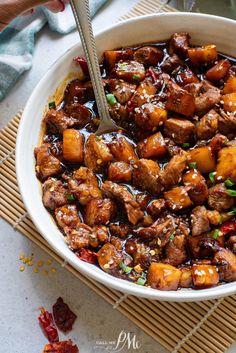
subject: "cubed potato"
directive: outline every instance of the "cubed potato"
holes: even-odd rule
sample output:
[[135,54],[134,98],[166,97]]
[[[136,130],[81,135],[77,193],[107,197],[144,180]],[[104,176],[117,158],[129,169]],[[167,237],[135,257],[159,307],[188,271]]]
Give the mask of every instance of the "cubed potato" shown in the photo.
[[203,116],[197,124],[196,127],[196,133],[199,139],[203,139],[207,140],[211,138],[216,134],[218,127],[218,121],[220,117],[218,113],[213,109],[211,109],[208,113]]
[[197,169],[202,173],[208,173],[216,170],[216,163],[210,147],[206,146],[201,146],[203,147],[198,147],[193,149],[189,151],[191,159],[191,162],[196,162],[197,164]]
[[186,172],[183,176],[184,185],[185,185],[188,190],[188,194],[193,203],[197,205],[201,205],[207,200],[208,196],[208,189],[205,178],[204,178],[198,170],[194,169],[190,169],[190,170]]
[[67,129],[63,131],[63,158],[67,161],[73,163],[80,163],[83,161],[84,155],[84,136],[78,131],[74,129]]
[[226,94],[222,96],[223,104],[225,110],[231,112],[232,112],[236,111],[236,92],[234,92],[232,93]]
[[117,78],[132,82],[138,82],[142,81],[145,77],[145,70],[144,65],[136,61],[127,61],[125,62],[120,62],[116,64],[114,69],[114,73]]
[[135,115],[135,124],[141,128],[145,129],[145,131],[152,131],[159,126],[161,126],[166,122],[167,118],[167,111],[164,109],[160,107],[150,103],[145,103],[142,108],[139,108],[139,110]]
[[175,212],[189,207],[192,205],[192,202],[188,195],[188,194],[185,188],[185,187],[180,186],[182,187],[176,187],[168,191],[164,192],[164,197],[166,201],[168,206],[171,210]]
[[225,180],[229,178],[233,181],[236,182],[236,146],[231,146],[233,147],[226,147],[221,149],[218,156],[218,161],[216,169],[216,178],[220,178],[220,180]]
[[179,285],[181,275],[181,271],[178,269],[170,265],[162,263],[151,263],[148,269],[147,283],[153,288],[161,290],[177,290]]
[[179,86],[181,86],[181,87],[191,83],[198,83],[199,81],[198,77],[187,67],[180,67],[176,74],[175,79]]
[[178,144],[182,144],[190,140],[193,135],[194,129],[195,128],[194,124],[189,121],[190,120],[184,119],[171,118],[166,121],[164,131],[167,136],[171,138],[174,142]]
[[219,275],[217,271],[215,266],[209,265],[200,265],[194,264],[192,267],[192,271],[193,285],[196,287],[201,288],[214,286],[218,284],[219,280]]
[[217,81],[225,77],[230,67],[230,63],[228,59],[224,59],[222,60],[221,60],[215,65],[206,72],[206,78],[211,81]]
[[236,91],[236,76],[232,75],[230,75],[227,80],[224,87],[223,92],[224,94],[235,93]]
[[105,272],[109,272],[111,270],[120,268],[119,267],[119,265],[122,260],[122,256],[120,252],[118,251],[117,250],[115,246],[110,243],[107,243],[103,245],[103,246],[98,252],[98,261],[99,265]]
[[195,65],[212,63],[217,60],[218,55],[217,53],[216,46],[214,45],[205,45],[205,46],[194,48],[192,48],[188,49],[188,55],[191,62],[191,63]]
[[139,107],[146,103],[146,102],[150,100],[151,99],[149,98],[155,94],[157,90],[156,88],[150,80],[146,79],[142,82],[141,82],[131,98],[130,103],[132,105]]
[[125,60],[132,59],[133,54],[133,50],[129,48],[125,49],[117,50],[109,50],[104,52],[104,55],[105,61],[108,65],[110,69],[114,67],[116,63],[117,63],[121,60]]
[[113,156],[110,151],[109,148],[105,142],[94,134],[91,134],[88,139],[85,146],[85,151],[84,162],[87,167],[94,171],[98,171],[101,167],[105,165],[109,162],[113,160]]
[[167,150],[164,139],[161,133],[159,132],[158,132],[154,134],[149,136],[149,137],[142,141],[138,143],[137,147],[137,151],[140,157],[143,158],[160,158],[166,155],[167,154]]
[[192,285],[192,272],[191,268],[181,268],[180,286],[180,287],[185,288],[190,288]]
[[132,145],[131,145],[125,137],[120,137],[117,139],[115,139],[111,141],[109,145],[111,152],[116,160],[118,161],[122,161],[127,163],[134,162],[138,160],[137,155],[136,155]]
[[129,163],[124,162],[120,161],[122,162],[114,162],[109,165],[108,170],[108,180],[110,180],[116,182],[130,182],[132,178],[132,168]]
[[189,93],[183,89],[177,87],[179,86],[176,85],[174,86],[178,86],[175,88],[171,88],[168,95],[166,104],[165,108],[174,112],[188,117],[193,115],[195,110],[195,99],[192,94]]

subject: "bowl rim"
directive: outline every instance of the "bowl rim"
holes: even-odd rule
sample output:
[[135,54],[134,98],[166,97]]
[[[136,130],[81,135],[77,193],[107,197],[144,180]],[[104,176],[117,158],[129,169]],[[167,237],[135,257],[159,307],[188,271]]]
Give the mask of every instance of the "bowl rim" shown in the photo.
[[[236,293],[236,281],[235,285],[228,286],[225,284],[207,289],[197,290],[186,290],[182,289],[177,291],[163,291],[137,285],[126,280],[121,279],[108,274],[101,270],[99,272],[93,271],[91,265],[76,258],[76,262],[67,256],[65,251],[69,249],[66,243],[62,250],[52,239],[43,228],[42,223],[31,209],[30,202],[25,194],[25,186],[23,171],[21,167],[21,146],[25,137],[24,131],[27,124],[27,119],[30,114],[30,108],[37,96],[37,92],[41,89],[48,76],[53,69],[62,62],[65,56],[76,47],[81,45],[81,43],[77,43],[65,51],[49,68],[34,88],[25,106],[19,126],[17,134],[16,147],[16,172],[19,189],[26,209],[38,231],[56,252],[67,262],[84,275],[89,277],[110,288],[116,289],[121,292],[140,297],[165,301],[177,301],[175,302],[208,300],[226,296]],[[177,12],[171,13],[162,13],[150,14],[128,19],[105,27],[95,33],[95,37],[101,36],[112,29],[122,27],[126,24],[138,22],[142,21],[143,19],[165,17],[169,18],[176,17],[187,17],[215,19],[215,20],[236,25],[234,20],[218,16],[205,14]]]

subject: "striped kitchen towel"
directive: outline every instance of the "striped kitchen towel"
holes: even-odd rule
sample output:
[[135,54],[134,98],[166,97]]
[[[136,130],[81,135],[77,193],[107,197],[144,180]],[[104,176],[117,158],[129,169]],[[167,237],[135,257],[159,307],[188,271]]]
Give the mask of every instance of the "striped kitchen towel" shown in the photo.
[[[66,5],[65,11],[56,14],[51,12],[46,8],[42,6],[38,7],[35,12],[30,16],[25,16],[19,17],[12,21],[10,25],[0,33],[0,101],[6,96],[9,91],[14,85],[19,77],[25,70],[29,70],[32,65],[35,35],[47,22],[50,28],[50,29],[59,33],[64,34],[68,33],[75,28],[75,23],[70,5]],[[94,16],[98,9],[108,0],[90,0],[91,16]]]

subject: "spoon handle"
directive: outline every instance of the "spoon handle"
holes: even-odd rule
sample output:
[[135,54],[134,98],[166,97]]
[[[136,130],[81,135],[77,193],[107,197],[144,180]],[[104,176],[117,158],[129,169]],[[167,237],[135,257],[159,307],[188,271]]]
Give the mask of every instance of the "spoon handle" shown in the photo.
[[89,0],[72,0],[71,3],[72,10],[75,18],[76,23],[80,36],[85,55],[87,60],[90,76],[93,86],[99,115],[101,120],[103,120],[103,123],[110,122],[111,120],[110,116],[107,102],[103,86],[96,49],[96,46],[92,28],[89,6]]

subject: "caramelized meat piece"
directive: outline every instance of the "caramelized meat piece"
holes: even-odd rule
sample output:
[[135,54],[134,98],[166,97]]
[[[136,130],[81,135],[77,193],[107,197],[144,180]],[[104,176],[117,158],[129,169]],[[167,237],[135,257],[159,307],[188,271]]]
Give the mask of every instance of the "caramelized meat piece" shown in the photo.
[[167,111],[164,109],[158,106],[151,103],[147,103],[142,106],[142,108],[139,108],[137,113],[135,113],[135,122],[138,127],[145,129],[145,131],[153,132],[156,128],[165,124],[167,117]]
[[166,104],[165,108],[174,112],[185,116],[190,117],[194,114],[195,108],[195,100],[193,96],[185,90],[176,85],[171,84],[169,87],[169,90]]
[[222,248],[223,249],[221,249],[215,253],[215,255],[213,259],[213,263],[217,265],[219,268],[219,273],[222,280],[228,282],[235,281],[236,279],[236,257],[230,250]]
[[92,228],[91,228],[87,225],[83,223],[78,222],[74,228],[66,227],[64,229],[64,233],[65,231],[67,241],[71,249],[76,250],[89,247],[90,243],[89,241],[92,233]]
[[166,210],[166,203],[165,199],[160,198],[162,199],[157,199],[152,201],[148,206],[147,209],[148,213],[150,213],[152,217],[156,218],[159,217],[162,212]]
[[188,242],[189,248],[193,257],[196,259],[202,259],[211,257],[214,253],[215,249],[219,249],[220,247],[224,245],[224,236],[220,235],[215,240],[213,237],[214,231],[209,231],[211,232],[204,233],[200,235],[196,236],[191,236],[188,238]]
[[158,132],[154,134],[149,136],[149,137],[138,143],[137,147],[137,151],[140,157],[143,158],[160,158],[166,155],[167,151],[167,150],[164,139],[161,133],[162,132]]
[[133,179],[132,177],[133,183],[134,185],[139,187],[141,190],[145,190],[155,194],[157,194],[161,191],[162,187],[161,182],[160,184],[159,174],[160,168],[158,164],[154,161],[146,159],[140,159],[134,164],[133,175]]
[[194,83],[198,83],[199,82],[198,78],[189,68],[185,67],[180,67],[176,73],[175,79],[178,85],[182,87],[188,84]]
[[165,251],[165,256],[166,254],[165,262],[173,266],[177,266],[181,264],[186,260],[187,256],[185,245],[186,242],[185,237],[182,233],[181,235],[176,235],[172,241],[171,239],[167,245],[166,244]]
[[189,46],[190,35],[189,34],[184,32],[179,32],[181,33],[175,33],[171,36],[170,43],[170,52],[174,51],[174,52],[180,56],[185,58],[188,52]]
[[88,168],[94,171],[98,171],[98,170],[109,162],[112,161],[113,157],[109,149],[109,148],[103,140],[99,138],[94,134],[91,134],[88,139],[85,146],[84,163]]
[[236,130],[236,115],[235,117],[234,113],[228,114],[221,110],[218,121],[218,128],[220,132],[227,135],[230,134],[234,133]]
[[164,55],[162,51],[160,49],[153,46],[145,46],[138,49],[134,52],[134,60],[139,62],[145,65],[155,65],[162,60]]
[[183,177],[184,184],[187,190],[189,196],[193,203],[197,205],[202,205],[208,198],[208,189],[205,178],[201,175],[199,171],[195,169],[191,169],[184,174]]
[[135,107],[139,107],[148,102],[150,102],[150,100],[157,90],[155,86],[150,79],[144,79],[139,85],[128,103],[129,106],[129,103],[132,107],[132,105]]
[[122,80],[115,79],[111,79],[108,81],[108,85],[110,90],[114,95],[120,104],[125,104],[131,97],[136,88],[136,85],[131,83],[126,82]]
[[234,198],[229,195],[227,191],[227,189],[224,183],[219,183],[221,184],[215,184],[217,185],[211,187],[209,190],[208,205],[209,203],[210,208],[214,209],[220,212],[226,210],[230,208],[234,205]]
[[216,180],[225,180],[229,177],[232,181],[236,182],[236,146],[231,146],[233,147],[226,147],[221,149],[218,156],[218,161],[216,169]]
[[82,133],[74,129],[65,129],[63,132],[63,158],[67,161],[73,163],[80,163],[83,161],[84,155],[84,137]]
[[68,202],[67,198],[68,190],[66,189],[61,181],[53,178],[50,178],[44,182],[42,188],[43,195],[42,198],[44,206],[52,210],[56,209],[56,208],[64,205]]
[[201,146],[203,147],[198,147],[191,150],[189,152],[191,158],[191,162],[195,162],[196,163],[196,167],[200,172],[201,173],[208,173],[214,171],[215,171],[216,167],[215,157],[214,157],[210,147],[208,146]]
[[74,172],[71,178],[69,179],[68,184],[70,191],[77,197],[79,201],[82,205],[86,205],[90,200],[95,199],[101,199],[102,197],[101,191],[98,186],[98,182],[96,178],[91,170],[85,167],[80,167],[78,170],[74,171]]
[[125,137],[120,137],[117,139],[113,139],[109,144],[110,149],[112,154],[116,160],[126,162],[126,163],[135,162],[138,160],[137,156],[134,151],[133,147],[128,141]]
[[50,109],[47,113],[44,119],[45,122],[47,126],[52,133],[62,133],[64,130],[74,126],[77,124],[77,119],[67,116],[63,110],[60,110],[58,111],[54,109]]
[[69,117],[76,119],[76,125],[80,127],[82,127],[86,125],[91,119],[92,115],[91,111],[83,105],[79,103],[73,103],[66,105],[64,110]]
[[109,199],[105,199],[101,200],[98,199],[94,199],[89,201],[85,207],[84,213],[84,217],[85,223],[89,225],[90,226],[109,223],[116,213],[116,206],[113,201]]
[[82,221],[81,220],[79,216],[78,211],[76,207],[76,205],[71,204],[67,204],[65,205],[64,205],[55,209],[55,213],[56,219],[59,225],[62,229],[66,227],[74,228],[78,222]]
[[108,179],[115,182],[130,182],[132,178],[132,166],[125,162],[120,161],[122,162],[114,162],[109,165],[108,170]]
[[115,269],[119,269],[119,266],[122,260],[122,254],[118,251],[117,250],[115,246],[109,243],[107,243],[103,245],[103,246],[98,252],[98,262],[100,267],[106,272],[108,272]]
[[212,109],[200,119],[199,123],[197,123],[196,128],[196,133],[198,138],[200,139],[204,139],[206,140],[211,138],[216,134],[218,127],[218,123],[220,116],[214,109]]
[[51,149],[52,145],[48,143],[45,143],[39,147],[34,148],[34,152],[36,159],[36,170],[41,178],[44,180],[51,176],[58,174],[62,171],[62,167],[59,159],[54,156]]
[[215,62],[216,61],[218,56],[215,45],[205,45],[205,46],[193,48],[189,48],[188,51],[188,55],[191,62],[194,65],[206,64]]
[[133,82],[142,81],[145,77],[145,70],[144,65],[136,61],[128,61],[126,62],[120,62],[116,64],[115,63],[114,72],[115,76],[120,79],[124,79],[124,80]]
[[116,63],[117,63],[121,60],[128,60],[133,58],[133,50],[130,48],[125,48],[127,49],[115,50],[109,50],[104,52],[104,56],[106,64],[107,64],[110,69],[114,67]]
[[224,147],[224,146],[227,141],[227,140],[226,136],[220,134],[216,134],[212,139],[209,145],[211,149],[213,156],[218,157],[218,154],[222,147]]
[[191,215],[192,231],[192,235],[194,236],[199,235],[210,230],[210,225],[209,223],[207,211],[205,207],[203,206],[196,206],[192,211]]
[[171,210],[175,212],[189,207],[192,205],[192,202],[187,193],[186,189],[183,187],[176,187],[168,191],[164,192],[164,197],[166,201],[168,206]]
[[183,151],[182,148],[175,144],[175,143],[172,139],[168,138],[165,138],[164,140],[166,145],[167,151],[168,149],[168,154],[172,157],[178,154],[179,154],[183,153],[180,151]]
[[120,224],[110,224],[110,226],[109,228],[112,236],[117,236],[121,238],[124,238],[129,234],[130,230],[130,226],[126,224],[122,223]]
[[174,71],[175,69],[184,64],[182,60],[175,54],[173,54],[165,59],[163,63],[161,65],[161,69],[169,73]]
[[182,174],[186,166],[188,159],[188,155],[186,152],[182,151],[181,153],[176,155],[172,157],[168,164],[166,166],[164,170],[160,172],[161,181],[165,188],[168,188],[179,183],[180,182],[182,178]]
[[135,200],[131,193],[129,192],[125,186],[122,186],[117,184],[110,181],[105,181],[102,185],[102,192],[109,197],[114,198],[121,202],[125,207],[127,214],[128,219],[133,225],[137,224],[137,222],[143,218],[144,214],[141,210],[139,205]]
[[93,100],[94,98],[93,88],[91,82],[92,81],[84,82],[80,81],[79,79],[75,79],[68,83],[64,95],[64,100],[67,106],[68,105],[72,103],[85,103],[87,99],[88,100]]
[[144,228],[142,227],[136,230],[135,229],[135,234],[144,240],[150,240],[155,239],[156,241],[157,246],[162,247],[164,247],[169,241],[171,234],[175,231],[175,227],[176,227],[174,218],[170,216],[169,218],[167,217],[163,219],[159,219],[152,224],[151,226]]
[[228,59],[224,59],[222,60],[221,60],[215,65],[206,72],[206,78],[211,81],[218,81],[224,78],[226,75],[229,69],[230,65],[230,63]]
[[195,287],[201,288],[205,288],[217,285],[219,281],[219,275],[215,266],[207,265],[204,264],[200,265],[194,264],[192,267],[192,273],[193,283]]
[[192,138],[195,126],[189,120],[173,118],[169,118],[165,123],[165,126],[164,131],[167,136],[173,139],[174,142],[178,144],[182,144],[188,141]]
[[219,225],[221,224],[223,220],[222,219],[222,215],[218,212],[220,211],[212,210],[207,210],[206,215],[207,213],[207,217],[210,223],[211,224],[215,226]]
[[204,114],[211,109],[217,104],[220,102],[221,96],[220,91],[217,87],[213,86],[206,81],[202,81],[201,84],[201,94],[195,98],[195,103],[196,111],[195,109],[196,114]]
[[149,285],[153,288],[161,290],[177,290],[179,285],[181,275],[181,271],[178,269],[168,264],[158,263],[151,263],[148,270],[148,275],[147,279],[148,285]]

